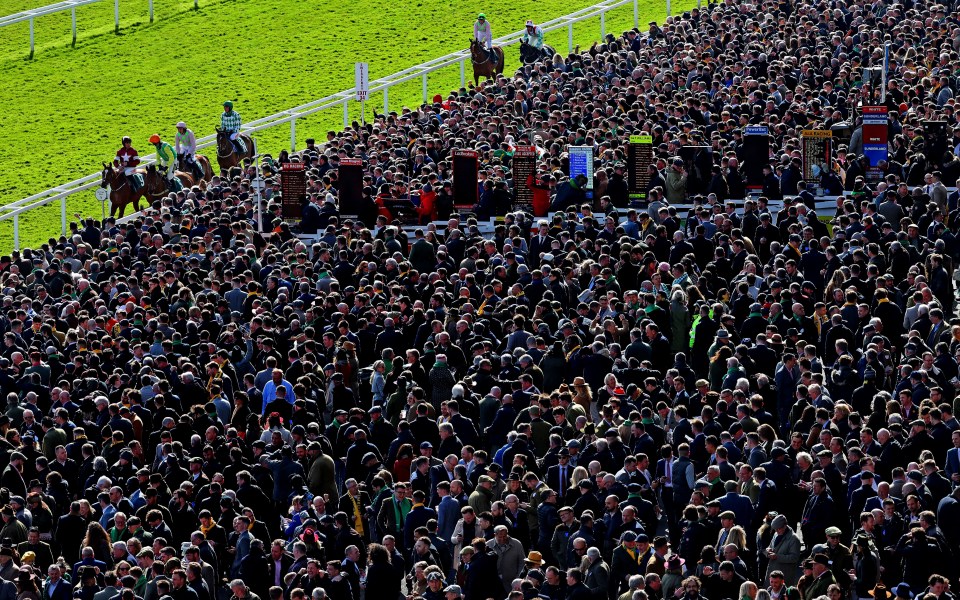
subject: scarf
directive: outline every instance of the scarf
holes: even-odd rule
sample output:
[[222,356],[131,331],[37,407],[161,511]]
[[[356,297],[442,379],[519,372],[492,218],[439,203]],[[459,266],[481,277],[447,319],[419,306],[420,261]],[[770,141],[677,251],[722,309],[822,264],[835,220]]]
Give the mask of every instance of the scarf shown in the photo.
[[362,537],[364,533],[362,514],[357,499],[353,495],[347,494],[350,499],[352,503],[353,509],[354,522],[355,524],[354,528]]
[[205,538],[217,523],[211,519],[209,526],[204,526],[202,522],[200,524],[200,531],[204,534]]
[[402,528],[406,518],[412,508],[408,506],[406,500],[398,502],[394,497],[393,504],[398,530]]

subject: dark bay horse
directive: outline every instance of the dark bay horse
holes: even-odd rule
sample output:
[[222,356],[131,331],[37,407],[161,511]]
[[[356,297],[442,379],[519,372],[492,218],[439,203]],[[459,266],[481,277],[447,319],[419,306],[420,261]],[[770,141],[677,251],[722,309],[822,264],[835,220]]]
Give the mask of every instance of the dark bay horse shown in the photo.
[[520,60],[525,65],[529,65],[541,60],[544,60],[552,58],[556,52],[551,46],[545,44],[542,49],[538,50],[533,46],[525,42],[521,42],[520,49]]
[[487,51],[479,41],[473,39],[470,44],[471,60],[473,67],[475,86],[479,84],[479,78],[484,77],[491,79],[498,75],[502,74],[504,70],[504,55],[502,49],[495,45],[492,50],[497,57],[497,62],[495,65],[488,55]]
[[146,186],[138,190],[134,191],[125,174],[123,168],[116,168],[103,162],[100,187],[106,189],[109,185],[110,191],[109,197],[111,206],[110,217],[116,216],[117,211],[122,218],[128,204],[134,203],[134,212],[140,212],[140,198],[146,199]]
[[221,170],[227,171],[232,168],[241,165],[244,158],[252,158],[256,155],[253,141],[250,136],[244,133],[240,133],[239,136],[243,141],[246,148],[246,152],[242,154],[238,153],[230,139],[230,133],[217,128],[217,159]]
[[[161,173],[155,165],[149,165],[146,169],[145,180],[144,195],[147,200],[152,202],[167,196],[169,192],[166,179]],[[187,172],[177,171],[173,174],[181,183],[183,189],[188,190],[196,183],[193,176]]]
[[[194,161],[202,174],[202,180],[208,182],[211,180],[214,174],[209,160],[206,156],[200,155],[194,155]],[[178,164],[182,167],[189,167],[184,161],[183,154],[178,155]],[[188,173],[195,179],[197,178],[197,174],[193,169],[189,169],[184,173]]]

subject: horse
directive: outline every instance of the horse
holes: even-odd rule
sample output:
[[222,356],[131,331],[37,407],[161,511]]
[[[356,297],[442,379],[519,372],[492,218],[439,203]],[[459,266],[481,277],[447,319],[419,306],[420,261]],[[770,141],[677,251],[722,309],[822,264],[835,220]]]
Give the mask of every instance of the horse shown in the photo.
[[[212,179],[214,174],[208,158],[202,155],[194,155],[194,162],[200,167],[200,171],[202,174],[202,181],[208,182]],[[182,166],[187,166],[181,153],[178,157],[178,164]],[[192,169],[185,172],[190,174],[194,179],[197,179],[195,172]]]
[[502,49],[495,45],[492,50],[497,57],[498,61],[495,66],[483,45],[478,40],[473,39],[470,43],[471,60],[473,67],[475,86],[479,85],[479,77],[485,77],[491,80],[496,75],[502,74],[504,70],[504,55]]
[[238,166],[242,164],[243,159],[248,158],[252,159],[255,155],[255,150],[253,141],[250,136],[244,133],[239,133],[239,138],[243,140],[247,151],[241,155],[236,150],[233,143],[230,139],[230,133],[217,127],[217,158],[221,170],[228,170],[233,167]]
[[100,188],[110,188],[109,196],[111,205],[110,216],[113,217],[119,211],[119,217],[123,217],[127,205],[133,202],[135,212],[140,212],[140,198],[146,199],[146,186],[138,190],[134,191],[125,174],[123,168],[117,168],[102,162],[102,167]]
[[[145,198],[151,202],[167,196],[169,192],[167,184],[167,179],[161,174],[156,165],[150,165],[146,167],[145,182]],[[190,189],[195,183],[194,177],[190,173],[179,171],[175,171],[174,175],[180,182],[184,189]]]
[[538,50],[531,45],[525,42],[521,42],[520,49],[520,59],[522,64],[529,65],[543,59],[552,58],[556,51],[550,46],[545,44],[541,50]]

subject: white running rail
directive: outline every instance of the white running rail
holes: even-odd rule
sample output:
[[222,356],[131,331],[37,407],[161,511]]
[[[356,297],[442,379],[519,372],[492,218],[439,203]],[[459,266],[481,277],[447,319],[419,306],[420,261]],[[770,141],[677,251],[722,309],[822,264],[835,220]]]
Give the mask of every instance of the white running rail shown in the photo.
[[[14,249],[20,249],[19,230],[19,217],[30,211],[57,201],[61,202],[61,235],[67,235],[67,199],[72,195],[99,187],[101,174],[98,172],[0,207],[0,221],[13,220]],[[289,123],[291,152],[296,149],[296,124],[299,119],[336,106],[342,106],[344,127],[349,126],[349,106],[354,100],[355,90],[353,88],[265,117],[245,123],[241,130],[251,134]],[[383,92],[383,112],[389,112],[389,92],[391,87],[420,78],[422,82],[423,102],[427,101],[428,77],[431,73],[459,64],[461,87],[466,83],[466,64],[470,59],[469,50],[462,50],[394,73],[370,83],[370,93]],[[542,24],[541,28],[546,32],[567,29],[568,53],[573,51],[574,24],[599,17],[601,38],[606,36],[606,15],[609,11],[627,6],[632,6],[634,27],[639,27],[639,12],[638,0],[606,0],[592,6],[552,20]],[[493,40],[496,45],[505,46],[519,43],[524,31],[518,31]],[[198,150],[216,145],[216,134],[197,139]],[[142,167],[155,163],[155,154],[140,158]],[[67,2],[95,2],[99,0],[67,0]]]
[[34,19],[38,17],[62,12],[67,10],[71,10],[72,36],[72,43],[76,45],[77,32],[76,9],[78,7],[95,3],[100,0],[65,0],[57,3],[9,15],[0,18],[0,28],[25,21],[29,21],[30,59],[34,56],[35,39],[34,26]]

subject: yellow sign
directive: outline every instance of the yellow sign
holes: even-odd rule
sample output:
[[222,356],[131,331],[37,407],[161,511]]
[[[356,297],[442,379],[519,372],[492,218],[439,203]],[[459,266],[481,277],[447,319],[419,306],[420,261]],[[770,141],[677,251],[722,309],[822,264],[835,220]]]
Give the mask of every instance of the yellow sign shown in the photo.
[[800,133],[802,137],[818,138],[832,138],[832,131],[828,130],[804,130]]

